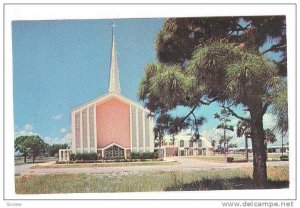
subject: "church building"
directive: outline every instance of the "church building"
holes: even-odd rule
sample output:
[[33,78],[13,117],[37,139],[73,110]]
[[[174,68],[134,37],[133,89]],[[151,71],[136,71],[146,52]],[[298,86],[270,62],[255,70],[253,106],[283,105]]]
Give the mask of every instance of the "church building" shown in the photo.
[[153,117],[149,116],[150,111],[137,102],[134,101],[126,97],[121,94],[121,88],[120,84],[116,49],[116,45],[114,31],[115,24],[112,24],[112,37],[111,60],[109,83],[109,87],[107,93],[83,104],[75,108],[71,112],[71,131],[72,135],[71,148],[72,153],[96,153],[104,158],[112,158],[123,157],[127,158],[131,152],[154,152],[154,139],[153,130],[154,122]]

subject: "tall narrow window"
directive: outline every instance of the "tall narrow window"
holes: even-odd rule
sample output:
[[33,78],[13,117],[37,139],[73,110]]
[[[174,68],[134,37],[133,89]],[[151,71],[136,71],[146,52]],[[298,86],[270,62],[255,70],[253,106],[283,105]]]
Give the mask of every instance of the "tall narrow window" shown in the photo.
[[89,109],[89,128],[90,142],[90,146],[91,148],[95,148],[95,140],[94,129],[95,131],[94,124],[94,106],[90,106]]
[[131,107],[131,126],[132,142],[132,147],[135,148],[137,147],[137,139],[136,130],[137,126],[136,128],[137,123],[136,118],[136,107],[132,106]]
[[80,132],[81,134],[80,129],[80,112],[77,112],[75,115],[75,134],[76,144],[76,148],[80,148],[81,146],[81,137]]
[[82,126],[83,142],[83,148],[88,148],[88,144],[87,131],[87,109],[83,109],[85,110],[82,110]]
[[193,140],[189,140],[189,147],[193,147]]
[[139,128],[138,130],[139,134],[138,132],[139,140],[139,146],[140,148],[143,147],[144,143],[143,142],[143,112],[140,108],[138,111],[138,128]]
[[150,136],[149,121],[150,117],[148,117],[147,113],[145,116],[145,145],[146,147],[150,147]]

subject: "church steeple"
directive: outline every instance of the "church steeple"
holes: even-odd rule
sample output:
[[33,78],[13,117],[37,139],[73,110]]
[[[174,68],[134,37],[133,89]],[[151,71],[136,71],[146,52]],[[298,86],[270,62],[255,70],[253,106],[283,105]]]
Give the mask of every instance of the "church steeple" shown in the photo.
[[119,75],[117,59],[116,45],[115,43],[114,28],[116,27],[116,23],[115,25],[113,21],[110,26],[112,27],[112,42],[111,59],[110,77],[109,86],[109,90],[108,88],[109,93],[113,93],[112,92],[120,94],[121,92],[119,79]]

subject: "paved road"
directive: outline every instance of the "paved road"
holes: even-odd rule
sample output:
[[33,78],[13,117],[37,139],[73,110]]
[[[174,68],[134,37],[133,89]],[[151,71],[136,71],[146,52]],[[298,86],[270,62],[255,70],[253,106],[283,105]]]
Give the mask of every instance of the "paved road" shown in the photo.
[[[204,161],[197,159],[182,157],[175,157],[173,158],[167,158],[167,160],[172,161],[170,160],[177,161],[181,164],[173,165],[167,165],[135,166],[111,167],[101,167],[79,168],[55,168],[49,169],[51,168],[39,169],[29,169],[33,166],[38,165],[36,164],[30,164],[15,166],[15,174],[64,174],[62,173],[69,174],[87,173],[94,174],[109,173],[118,174],[122,174],[139,173],[146,172],[169,171],[181,171],[204,170],[222,169],[233,168],[252,167],[252,162],[244,163],[218,163],[214,162]],[[267,165],[270,166],[279,166],[288,165],[288,161],[277,161],[275,162],[268,162]],[[47,162],[49,163],[38,164],[39,165],[48,165],[54,162]]]

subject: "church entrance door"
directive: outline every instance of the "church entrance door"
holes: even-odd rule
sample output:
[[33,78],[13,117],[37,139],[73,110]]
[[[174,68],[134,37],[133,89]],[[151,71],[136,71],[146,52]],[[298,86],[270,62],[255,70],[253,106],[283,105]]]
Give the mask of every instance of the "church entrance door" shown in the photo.
[[120,158],[124,157],[124,149],[119,147],[120,146],[114,145],[104,150],[104,157],[107,158]]

